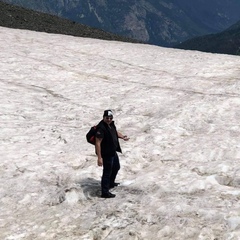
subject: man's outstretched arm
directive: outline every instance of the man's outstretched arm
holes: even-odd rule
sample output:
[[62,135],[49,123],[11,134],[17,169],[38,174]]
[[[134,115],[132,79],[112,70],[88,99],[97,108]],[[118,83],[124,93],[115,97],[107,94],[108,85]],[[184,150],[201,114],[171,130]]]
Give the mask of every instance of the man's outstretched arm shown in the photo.
[[120,138],[124,140],[124,141],[128,141],[130,138],[126,135],[121,134],[123,133],[117,132],[118,138]]

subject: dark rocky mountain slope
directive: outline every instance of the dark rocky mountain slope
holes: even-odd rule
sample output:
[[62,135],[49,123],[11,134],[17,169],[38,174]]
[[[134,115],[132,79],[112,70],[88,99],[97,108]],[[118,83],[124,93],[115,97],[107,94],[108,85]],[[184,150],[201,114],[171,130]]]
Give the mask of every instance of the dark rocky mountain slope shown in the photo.
[[22,0],[3,0],[3,1],[39,11],[53,14],[77,22],[109,32],[119,35],[124,36],[148,43],[163,46],[173,46],[188,39],[198,36],[219,32],[225,30],[240,19],[240,0],[146,0],[50,0],[40,0],[36,1]]
[[235,24],[226,30],[220,33],[203,36],[188,40],[174,47],[178,48],[190,50],[195,50],[214,53],[219,53],[236,55],[240,55],[240,21]]
[[43,13],[8,4],[0,1],[0,26],[11,28],[25,29],[44,32],[51,33],[71,35],[76,36],[83,37],[87,37],[100,39],[107,40],[112,40],[128,42],[138,42],[138,41],[114,34],[106,32],[102,30],[83,25],[72,21],[48,14]]

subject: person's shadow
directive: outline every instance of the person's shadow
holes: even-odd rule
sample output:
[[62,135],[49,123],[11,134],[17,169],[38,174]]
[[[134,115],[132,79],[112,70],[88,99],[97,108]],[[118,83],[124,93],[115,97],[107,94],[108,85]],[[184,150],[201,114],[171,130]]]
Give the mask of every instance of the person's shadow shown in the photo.
[[92,197],[100,197],[101,193],[101,185],[100,181],[92,178],[85,178],[87,179],[82,179],[76,183],[78,184],[76,185],[80,185],[81,189],[82,189],[83,193],[87,199],[88,199]]

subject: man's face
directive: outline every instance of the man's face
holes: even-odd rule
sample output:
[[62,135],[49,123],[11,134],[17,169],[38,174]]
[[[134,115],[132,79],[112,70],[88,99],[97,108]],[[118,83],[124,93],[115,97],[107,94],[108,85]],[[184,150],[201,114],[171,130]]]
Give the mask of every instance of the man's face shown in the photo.
[[105,116],[103,119],[105,123],[110,124],[112,122],[113,116]]

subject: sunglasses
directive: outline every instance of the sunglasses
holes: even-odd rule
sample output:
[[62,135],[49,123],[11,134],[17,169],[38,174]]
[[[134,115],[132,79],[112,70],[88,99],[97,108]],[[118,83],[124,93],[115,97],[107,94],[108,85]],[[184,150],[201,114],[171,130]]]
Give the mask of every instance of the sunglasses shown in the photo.
[[107,120],[112,120],[114,118],[112,117],[106,117]]

